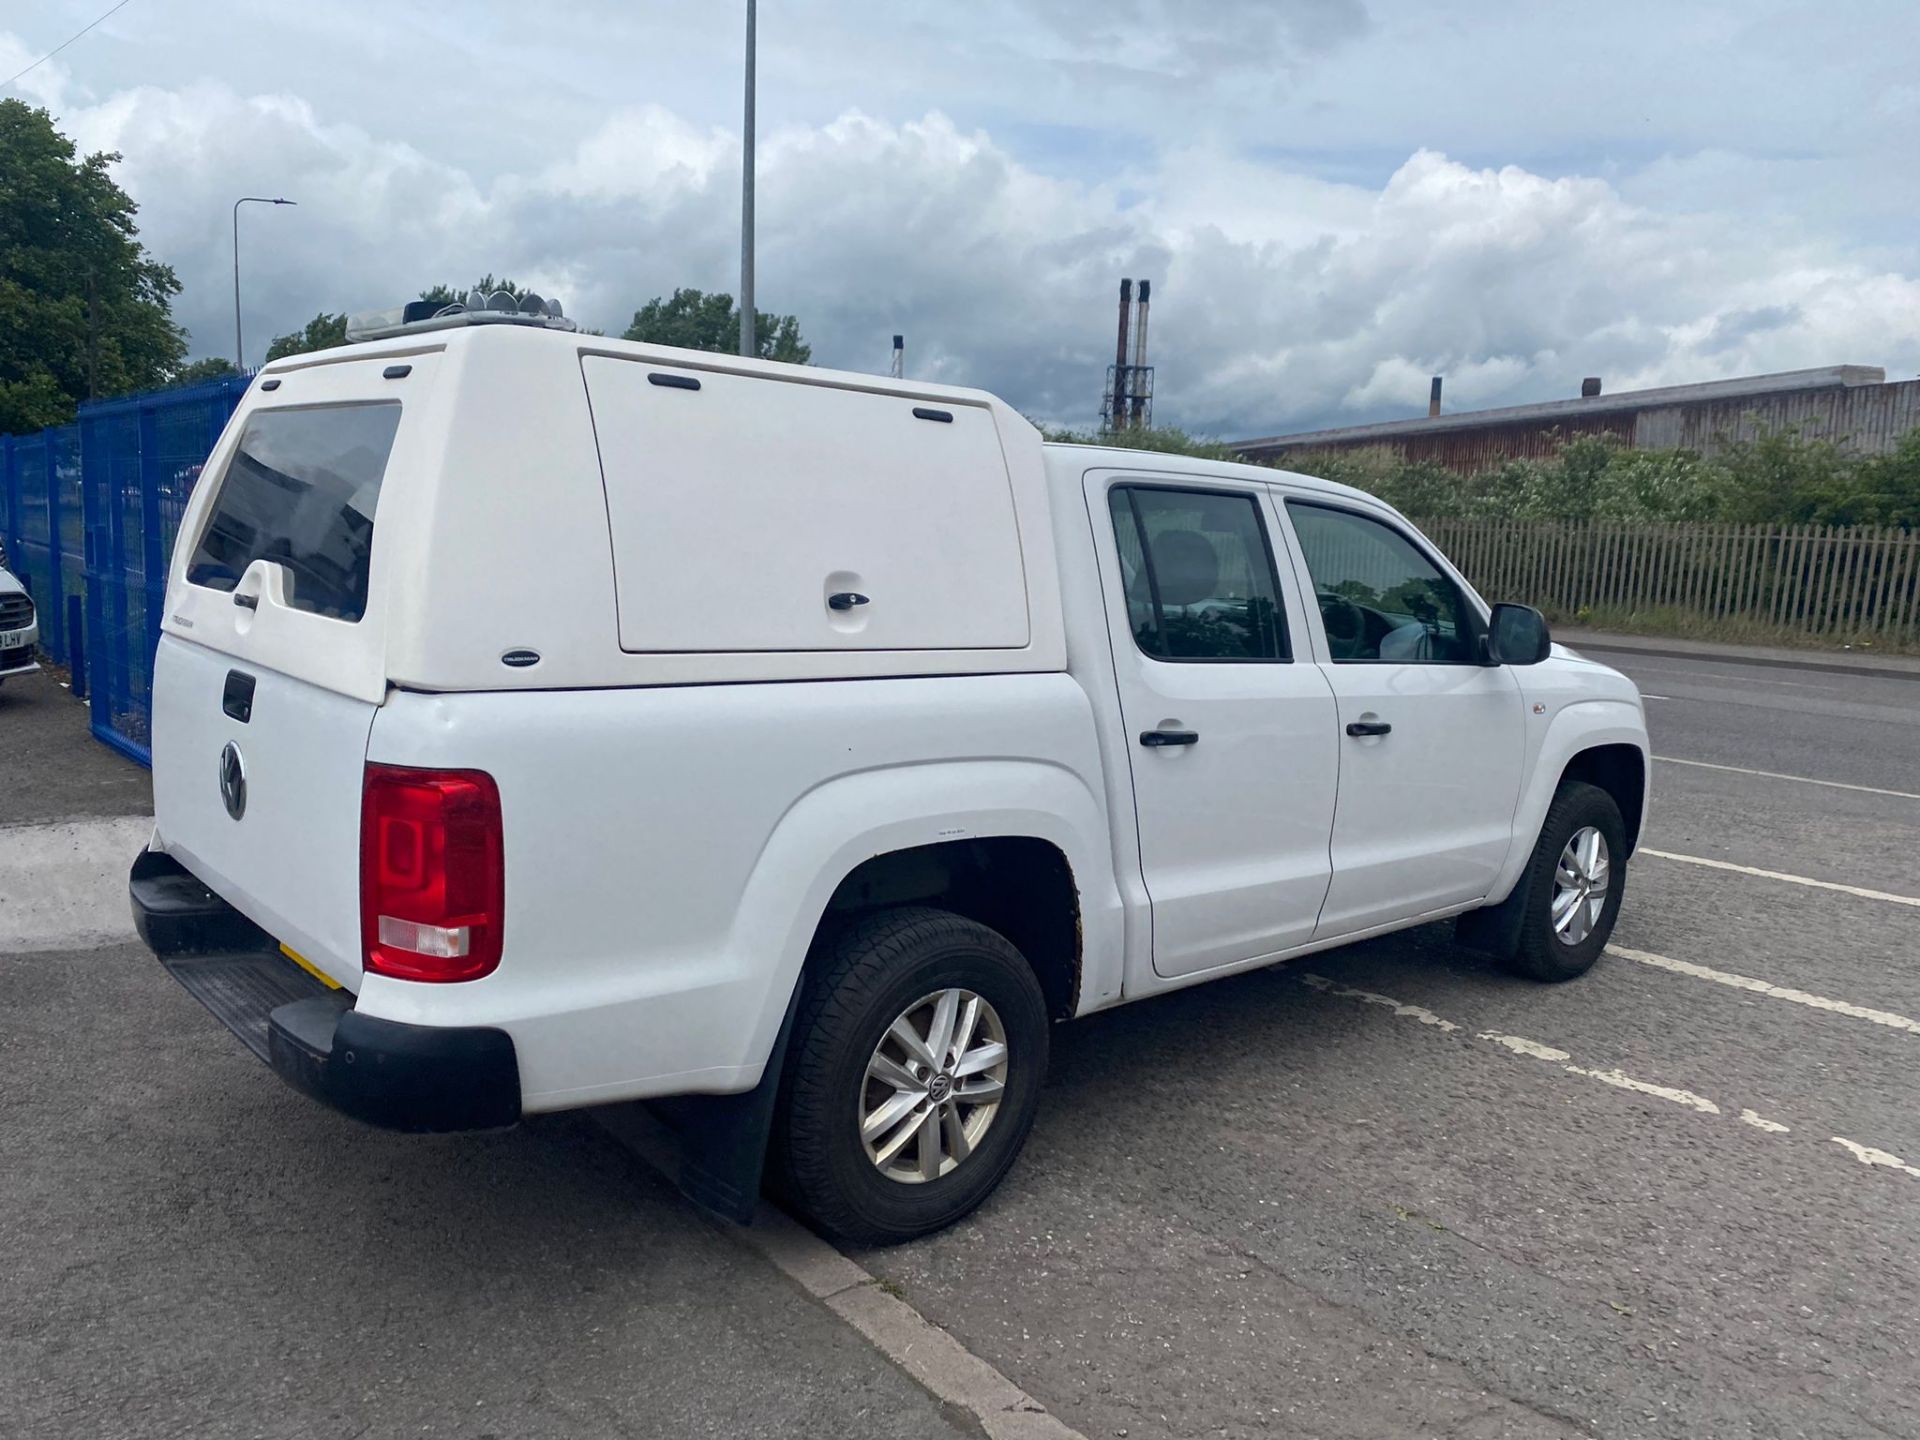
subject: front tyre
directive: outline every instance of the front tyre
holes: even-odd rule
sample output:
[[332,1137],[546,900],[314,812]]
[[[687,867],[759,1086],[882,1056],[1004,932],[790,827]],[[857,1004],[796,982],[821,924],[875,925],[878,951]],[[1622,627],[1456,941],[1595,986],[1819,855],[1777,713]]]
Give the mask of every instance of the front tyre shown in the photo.
[[1512,968],[1535,979],[1554,983],[1587,973],[1602,952],[1612,932],[1624,892],[1627,852],[1624,822],[1615,801],[1606,791],[1583,782],[1563,783],[1549,809],[1525,876],[1526,899],[1517,948],[1509,960]]
[[993,1190],[1015,1159],[1032,1124],[1047,1063],[1050,1026],[1044,994],[1026,959],[998,932],[949,912],[911,906],[859,918],[830,939],[806,980],[783,1083],[772,1156],[777,1180],[789,1199],[819,1228],[850,1242],[888,1245],[937,1231],[969,1213]]

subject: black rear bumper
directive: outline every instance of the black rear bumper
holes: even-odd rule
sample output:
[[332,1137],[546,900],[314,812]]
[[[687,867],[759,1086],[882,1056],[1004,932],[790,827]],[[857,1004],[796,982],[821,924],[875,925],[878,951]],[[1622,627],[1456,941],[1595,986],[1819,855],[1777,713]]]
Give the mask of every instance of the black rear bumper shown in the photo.
[[269,937],[167,855],[144,851],[134,862],[129,887],[136,928],[177,981],[290,1085],[367,1124],[408,1132],[441,1132],[501,1128],[520,1120],[520,1085],[512,1037],[498,1028],[418,1026],[360,1015],[349,992],[329,988],[283,955]]

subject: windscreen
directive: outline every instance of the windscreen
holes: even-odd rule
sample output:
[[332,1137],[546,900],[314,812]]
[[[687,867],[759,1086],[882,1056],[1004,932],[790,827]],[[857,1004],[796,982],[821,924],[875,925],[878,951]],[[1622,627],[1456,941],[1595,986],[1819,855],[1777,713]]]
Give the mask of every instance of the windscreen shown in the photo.
[[263,559],[283,567],[289,606],[349,623],[360,620],[366,609],[370,556],[377,501],[402,410],[397,400],[311,408],[262,410],[250,415],[186,574],[189,583],[231,592],[253,561]]

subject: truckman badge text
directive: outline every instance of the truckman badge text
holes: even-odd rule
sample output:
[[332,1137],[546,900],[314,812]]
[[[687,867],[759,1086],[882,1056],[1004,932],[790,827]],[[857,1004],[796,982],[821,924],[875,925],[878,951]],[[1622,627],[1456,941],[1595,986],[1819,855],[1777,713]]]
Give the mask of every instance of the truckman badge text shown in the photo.
[[219,768],[219,781],[222,798],[227,812],[233,820],[238,821],[244,816],[247,800],[247,785],[244,766],[241,755],[235,743],[229,741],[221,752]]

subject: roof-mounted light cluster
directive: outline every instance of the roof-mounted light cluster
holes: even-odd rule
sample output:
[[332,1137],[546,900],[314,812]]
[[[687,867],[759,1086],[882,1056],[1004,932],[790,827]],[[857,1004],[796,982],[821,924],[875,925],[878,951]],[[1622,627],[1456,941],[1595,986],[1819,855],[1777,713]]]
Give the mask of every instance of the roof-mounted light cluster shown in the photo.
[[486,294],[475,288],[463,300],[450,303],[420,300],[398,307],[355,314],[347,321],[346,336],[349,343],[476,324],[508,323],[575,332],[577,324],[564,316],[559,302],[529,292],[518,298],[505,289]]

